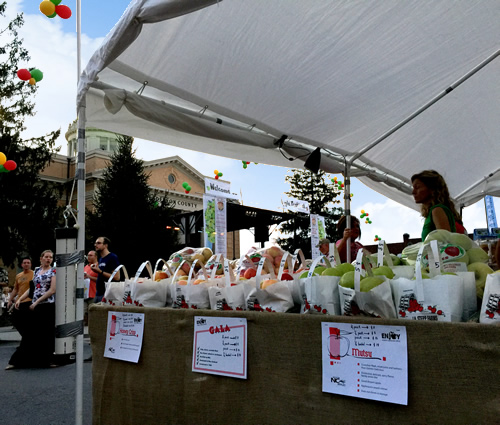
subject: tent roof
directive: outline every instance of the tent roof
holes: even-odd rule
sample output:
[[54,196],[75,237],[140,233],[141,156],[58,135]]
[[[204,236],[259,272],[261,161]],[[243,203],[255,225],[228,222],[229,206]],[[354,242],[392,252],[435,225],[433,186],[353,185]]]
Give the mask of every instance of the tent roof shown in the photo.
[[[467,206],[487,195],[500,196],[500,118],[500,43],[499,39],[500,3],[496,0],[423,0],[404,1],[354,0],[333,2],[329,0],[134,0],[88,63],[79,84],[78,106],[86,106],[86,118],[89,125],[146,139],[217,155],[274,165],[301,168],[309,153],[317,147],[322,148],[321,168],[328,172],[343,172],[345,160],[352,163],[352,173],[373,189],[407,206],[415,207],[410,191],[409,176],[424,169],[436,169],[446,178],[452,197],[462,206]],[[291,162],[284,157],[302,157]]]

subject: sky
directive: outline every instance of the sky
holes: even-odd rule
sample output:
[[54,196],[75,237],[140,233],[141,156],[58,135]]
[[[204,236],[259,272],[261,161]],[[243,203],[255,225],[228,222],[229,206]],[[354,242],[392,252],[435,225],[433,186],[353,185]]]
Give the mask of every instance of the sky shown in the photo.
[[[44,79],[38,83],[38,90],[35,100],[36,116],[26,119],[24,137],[37,137],[60,128],[62,134],[58,143],[62,148],[60,153],[66,155],[66,142],[64,135],[69,125],[76,117],[77,56],[76,14],[76,0],[64,0],[60,2],[72,10],[72,18],[65,20],[59,18],[49,19],[39,11],[40,0],[7,0],[7,18],[0,18],[0,28],[5,28],[6,19],[12,19],[17,13],[24,12],[25,24],[19,32],[31,57],[29,63],[20,63],[21,67],[38,67],[44,74]],[[285,181],[286,174],[292,175],[288,168],[251,163],[246,170],[242,168],[241,158],[233,160],[181,149],[158,143],[136,139],[135,143],[137,159],[150,160],[178,155],[204,175],[213,178],[215,169],[223,173],[223,179],[231,182],[231,192],[239,194],[244,205],[271,210],[282,210],[281,201],[290,187]],[[352,196],[351,211],[358,218],[363,210],[368,213],[373,224],[367,224],[361,219],[362,238],[361,243],[365,245],[373,244],[376,235],[388,242],[401,242],[403,233],[409,233],[411,238],[420,238],[423,220],[418,211],[401,205],[368,188],[353,177],[351,190]],[[129,4],[129,0],[81,0],[81,70],[85,69],[86,63],[118,20]],[[470,234],[476,228],[487,228],[484,202],[480,201],[464,209],[463,214],[464,224]],[[256,245],[250,231],[241,231],[241,253]],[[279,236],[279,232],[273,232],[266,246],[272,244],[273,238]],[[500,198],[494,198],[495,208],[500,212]],[[342,180],[342,176],[338,174],[337,179]]]

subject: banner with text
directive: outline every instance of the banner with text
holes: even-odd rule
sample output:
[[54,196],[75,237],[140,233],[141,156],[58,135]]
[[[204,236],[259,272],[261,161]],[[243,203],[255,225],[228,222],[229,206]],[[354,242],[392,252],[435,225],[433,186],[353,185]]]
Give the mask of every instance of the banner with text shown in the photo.
[[236,194],[232,194],[230,190],[230,183],[226,182],[223,182],[219,180],[209,178],[205,178],[205,194],[211,196],[229,198],[234,199],[238,199],[238,196]]
[[226,198],[216,197],[205,195],[203,197],[204,237],[204,245],[212,250],[215,254],[223,254],[225,258],[227,255],[227,211]]
[[316,214],[311,214],[310,216],[311,238],[312,258],[316,258],[322,254],[317,246],[320,240],[326,237],[325,223],[325,219],[321,216]]
[[308,214],[310,213],[309,204],[307,201],[300,200],[292,198],[288,198],[284,200],[282,198],[282,204],[283,208],[288,210],[290,211],[303,213]]

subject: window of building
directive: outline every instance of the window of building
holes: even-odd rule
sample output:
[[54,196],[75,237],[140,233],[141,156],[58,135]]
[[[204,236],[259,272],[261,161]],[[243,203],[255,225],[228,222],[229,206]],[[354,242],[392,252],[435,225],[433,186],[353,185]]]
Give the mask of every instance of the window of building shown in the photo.
[[168,182],[172,184],[175,183],[176,179],[175,175],[173,174],[169,174],[168,178]]

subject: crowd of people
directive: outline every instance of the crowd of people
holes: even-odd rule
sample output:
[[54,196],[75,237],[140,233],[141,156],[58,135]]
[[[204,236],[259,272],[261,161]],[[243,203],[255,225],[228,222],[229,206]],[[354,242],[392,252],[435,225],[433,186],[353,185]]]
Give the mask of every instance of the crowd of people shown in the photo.
[[[42,368],[59,366],[55,360],[55,310],[56,288],[56,268],[53,264],[55,254],[50,250],[44,250],[40,258],[40,266],[32,270],[32,260],[28,257],[22,258],[21,265],[22,271],[16,275],[14,287],[8,296],[7,311],[12,311],[12,324],[20,334],[21,340],[20,344],[12,355],[5,369],[9,370],[17,368]],[[119,264],[118,257],[109,251],[110,240],[105,237],[98,237],[95,243],[95,250],[90,251],[87,255],[88,265],[84,267],[85,291],[85,312],[84,323],[88,322],[88,307],[92,302],[101,302],[105,289],[105,281],[109,279],[112,273]],[[120,276],[118,272],[113,279],[119,280]]]

